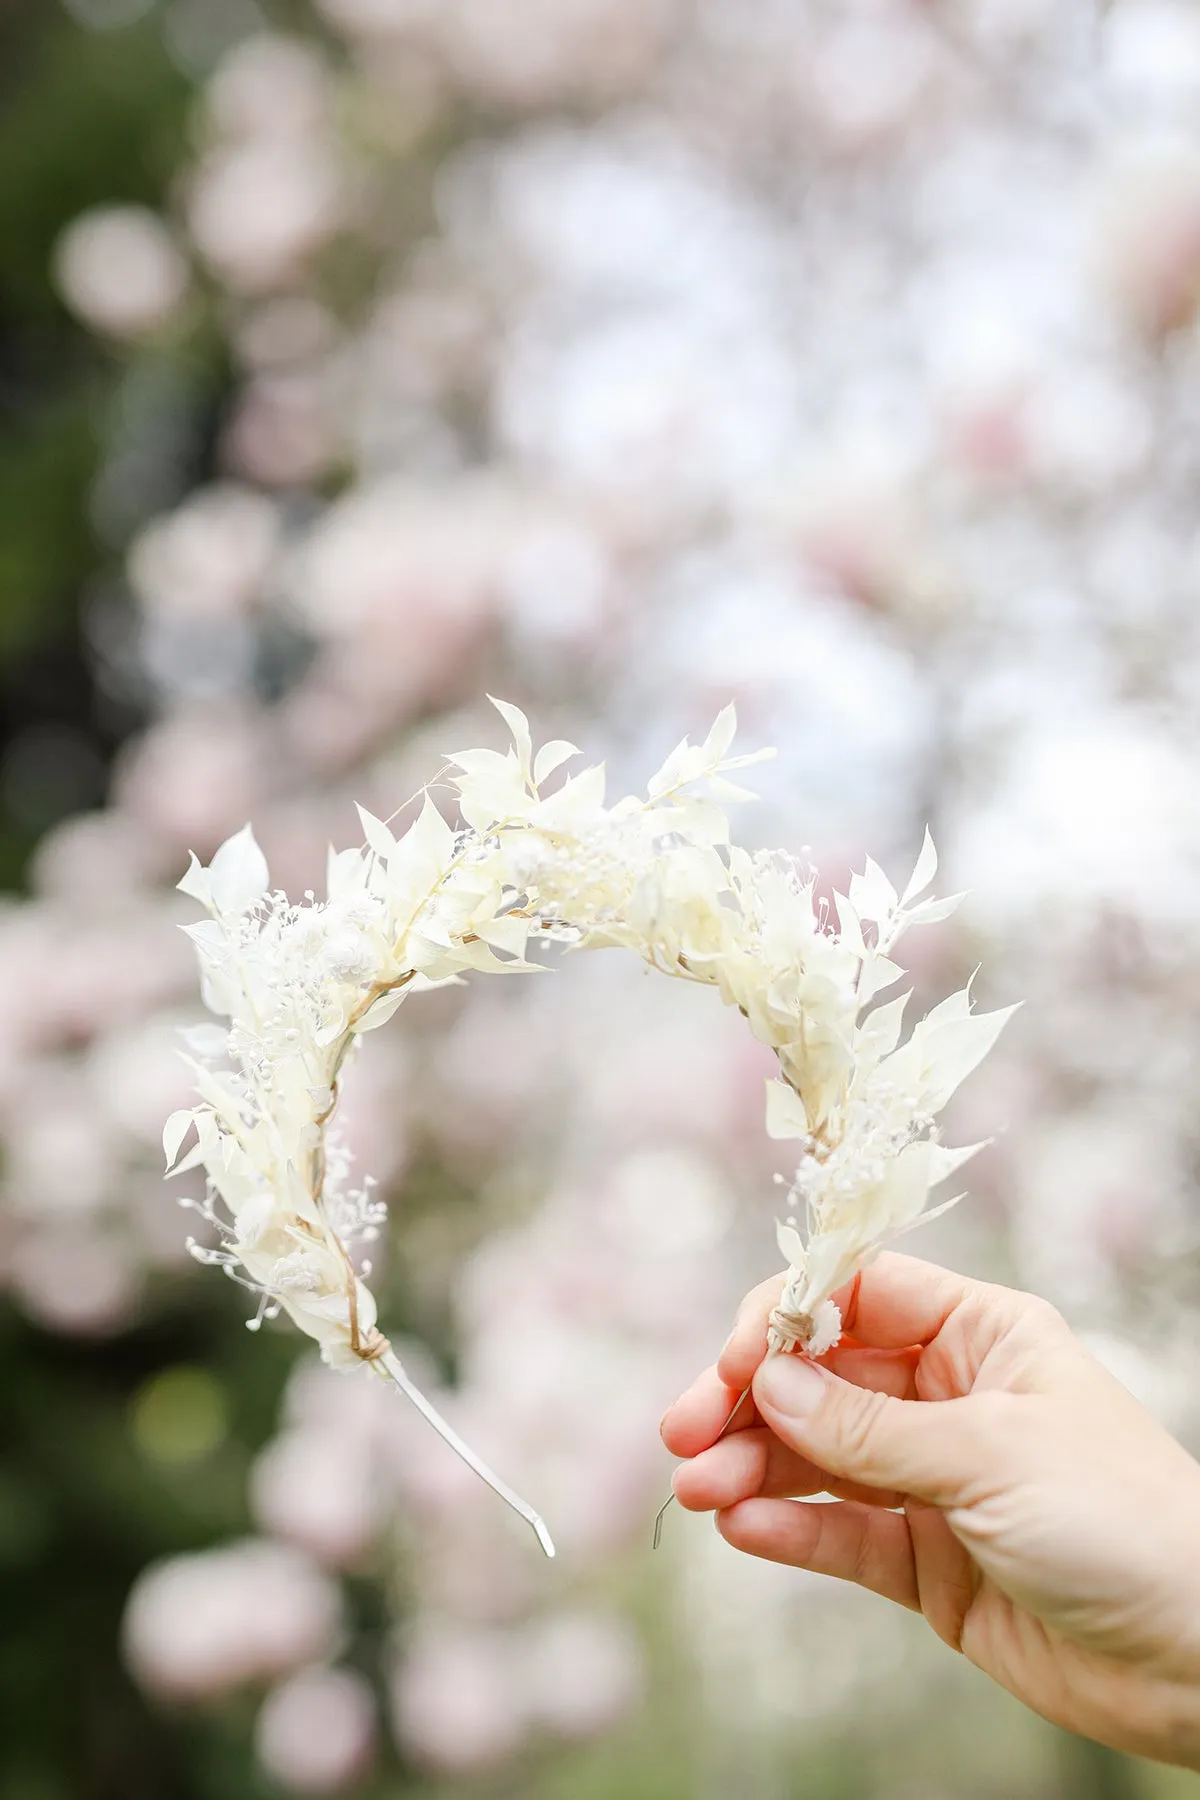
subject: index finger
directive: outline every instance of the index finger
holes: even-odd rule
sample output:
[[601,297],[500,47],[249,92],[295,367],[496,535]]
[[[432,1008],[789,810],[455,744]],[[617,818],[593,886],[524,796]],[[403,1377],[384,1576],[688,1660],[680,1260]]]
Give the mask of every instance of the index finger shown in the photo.
[[693,1457],[728,1433],[741,1431],[761,1423],[746,1382],[741,1389],[734,1390],[722,1383],[714,1367],[703,1372],[692,1385],[666,1412],[660,1426],[660,1432],[668,1449],[677,1456]]
[[[952,1313],[981,1285],[936,1265],[894,1253],[884,1253],[833,1296],[843,1317],[843,1335],[874,1349],[899,1349],[928,1345],[937,1336]],[[741,1304],[733,1331],[716,1366],[721,1380],[738,1392],[750,1381],[766,1353],[768,1320],[781,1295],[785,1276],[775,1276],[750,1292]]]

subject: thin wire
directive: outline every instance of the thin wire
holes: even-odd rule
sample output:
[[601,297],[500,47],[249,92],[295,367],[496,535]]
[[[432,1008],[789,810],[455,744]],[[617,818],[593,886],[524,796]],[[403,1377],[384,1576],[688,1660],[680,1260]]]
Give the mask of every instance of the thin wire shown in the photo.
[[378,1361],[376,1366],[381,1368],[463,1461],[515,1512],[532,1528],[545,1555],[553,1559],[556,1553],[551,1535],[542,1517],[488,1467],[464,1441],[409,1378],[395,1354],[389,1350]]
[[[676,1497],[672,1490],[656,1515],[653,1536],[653,1549],[657,1550],[660,1546],[664,1516]],[[747,1385],[738,1398],[713,1442],[719,1442],[726,1432],[751,1391],[751,1386]]]

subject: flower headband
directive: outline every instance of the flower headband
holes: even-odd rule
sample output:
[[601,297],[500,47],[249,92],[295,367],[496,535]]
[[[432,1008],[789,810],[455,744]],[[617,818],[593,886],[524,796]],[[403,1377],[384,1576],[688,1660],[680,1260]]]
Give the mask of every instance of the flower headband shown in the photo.
[[448,758],[463,824],[453,830],[427,796],[418,820],[400,837],[360,808],[366,846],[330,854],[326,898],[296,904],[271,889],[267,864],[248,825],[202,867],[195,858],[180,886],[209,916],[187,929],[199,953],[204,1003],[225,1022],[186,1033],[200,1103],[169,1118],[163,1137],[169,1171],[206,1169],[206,1199],[195,1204],[217,1241],[188,1247],[259,1296],[251,1328],[285,1311],[336,1368],[363,1366],[400,1387],[461,1455],[535,1530],[548,1555],[554,1548],[542,1519],[475,1456],[414,1386],[379,1326],[360,1248],[377,1236],[386,1216],[368,1178],[356,1185],[334,1124],[342,1075],[360,1036],[386,1023],[409,997],[477,972],[511,975],[545,972],[529,952],[545,941],[580,949],[623,946],[671,977],[715,988],[777,1056],[780,1075],[767,1083],[766,1126],[771,1138],[796,1141],[799,1157],[777,1238],[790,1270],[770,1327],[771,1349],[821,1354],[837,1342],[842,1322],[831,1296],[888,1241],[954,1203],[928,1209],[929,1193],[980,1147],[946,1149],[934,1121],[956,1088],[986,1055],[1013,1009],[975,1015],[967,989],[942,1002],[899,1043],[907,995],[875,1004],[904,974],[892,955],[907,928],[947,918],[962,898],[925,899],[938,863],[928,832],[912,878],[900,895],[872,860],[836,899],[836,922],[815,892],[815,870],[780,852],[751,854],[731,844],[724,803],[755,797],[730,776],[773,753],[731,757],[736,712],[726,707],[702,744],[680,743],[640,797],[606,806],[602,765],[546,786],[578,750],[558,739],[534,752],[527,718],[516,707],[495,700],[513,738],[509,750],[467,749]]

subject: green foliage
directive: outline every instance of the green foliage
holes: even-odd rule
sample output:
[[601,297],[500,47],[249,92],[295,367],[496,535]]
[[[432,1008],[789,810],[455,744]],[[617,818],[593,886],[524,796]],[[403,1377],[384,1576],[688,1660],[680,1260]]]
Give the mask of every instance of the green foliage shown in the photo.
[[[245,1736],[236,1718],[214,1731],[202,1720],[171,1720],[148,1707],[124,1671],[116,1651],[121,1614],[131,1582],[150,1558],[196,1548],[249,1527],[244,1498],[247,1464],[273,1420],[294,1347],[281,1338],[259,1344],[253,1358],[238,1359],[241,1319],[233,1293],[193,1298],[191,1290],[174,1295],[169,1319],[102,1346],[50,1337],[0,1310],[0,1445],[0,1579],[4,1594],[4,1629],[0,1636],[0,1691],[7,1700],[0,1785],[2,1800],[44,1795],[46,1800],[159,1800],[229,1800],[249,1795]],[[147,1455],[136,1428],[138,1395],[157,1370],[182,1362],[205,1369],[229,1399],[229,1431],[191,1468],[165,1468]]]
[[85,358],[89,341],[68,323],[54,292],[49,273],[52,248],[62,226],[90,205],[125,201],[159,203],[178,163],[186,129],[187,81],[166,54],[154,16],[133,27],[107,33],[85,33],[43,0],[21,0],[3,27],[0,85],[0,332],[20,331],[27,351],[42,352],[41,373],[67,348],[75,365]]
[[[69,724],[106,762],[115,734],[95,716],[79,646],[79,609],[90,582],[107,569],[114,553],[98,540],[89,520],[89,500],[121,371],[116,360],[71,318],[55,293],[51,271],[53,248],[63,228],[81,211],[100,202],[162,200],[186,133],[187,82],[166,54],[155,18],[106,34],[89,34],[44,0],[21,0],[0,12],[0,754],[31,726]],[[0,886],[16,886],[41,822],[15,816],[0,786]]]
[[[234,1353],[242,1327],[231,1296],[219,1295],[208,1312],[189,1311],[186,1299],[169,1323],[106,1346],[65,1343],[0,1310],[0,1586],[3,1590],[0,1677],[4,1722],[0,1762],[0,1800],[144,1800],[248,1794],[246,1744],[224,1747],[199,1725],[177,1726],[147,1709],[115,1654],[119,1622],[130,1583],[149,1558],[245,1529],[244,1472],[251,1453],[270,1427],[288,1355],[264,1344],[243,1370]],[[187,83],[165,53],[155,20],[105,36],[87,33],[46,0],[20,0],[0,11],[0,760],[29,729],[51,723],[76,730],[106,759],[120,733],[100,720],[80,639],[80,599],[113,555],[90,528],[88,507],[121,368],[69,315],[55,294],[50,268],[54,243],[76,213],[99,202],[162,200],[186,130]],[[135,1397],[164,1362],[202,1366],[229,1397],[229,1428],[208,1456],[188,1469],[165,1467],[148,1458],[133,1426]],[[12,812],[0,762],[0,884],[17,884],[37,826]]]

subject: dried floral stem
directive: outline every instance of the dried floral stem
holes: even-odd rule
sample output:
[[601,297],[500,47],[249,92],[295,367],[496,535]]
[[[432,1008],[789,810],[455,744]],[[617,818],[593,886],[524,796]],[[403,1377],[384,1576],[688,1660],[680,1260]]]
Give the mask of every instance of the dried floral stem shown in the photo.
[[373,1365],[387,1376],[426,1419],[469,1468],[477,1475],[515,1512],[532,1528],[545,1555],[552,1559],[556,1554],[554,1542],[542,1517],[488,1467],[465,1442],[410,1379],[392,1350],[388,1349]]

